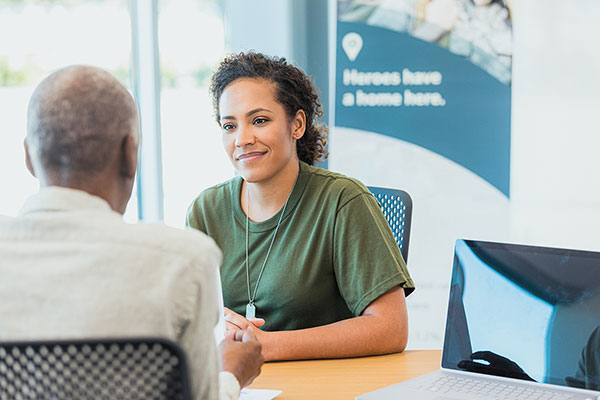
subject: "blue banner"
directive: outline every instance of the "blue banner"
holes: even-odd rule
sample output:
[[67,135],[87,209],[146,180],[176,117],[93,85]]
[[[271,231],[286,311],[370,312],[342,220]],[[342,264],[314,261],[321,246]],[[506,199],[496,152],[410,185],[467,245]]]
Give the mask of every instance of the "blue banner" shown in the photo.
[[416,37],[408,33],[363,23],[338,21],[337,27],[335,119],[335,126],[379,133],[421,146],[445,157],[475,173],[508,197],[510,186],[510,132],[511,100],[510,71],[487,68],[462,55],[457,55],[440,45]]

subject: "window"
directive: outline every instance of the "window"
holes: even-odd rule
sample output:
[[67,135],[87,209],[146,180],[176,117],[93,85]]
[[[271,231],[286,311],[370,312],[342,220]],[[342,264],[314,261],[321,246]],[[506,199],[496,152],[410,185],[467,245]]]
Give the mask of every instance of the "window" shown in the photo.
[[167,224],[178,227],[183,227],[187,208],[195,197],[204,189],[232,177],[233,169],[226,155],[222,149],[220,128],[216,124],[208,91],[209,82],[212,72],[225,54],[223,23],[222,13],[217,0],[161,0],[159,4],[159,46],[161,73],[161,128],[164,202],[164,219]]
[[[28,101],[36,85],[51,72],[70,64],[88,64],[106,69],[128,86],[130,73],[130,21],[127,2],[119,0],[90,1],[82,0],[0,0],[0,104],[2,127],[0,138],[0,182],[4,188],[0,205],[0,214],[13,216],[17,214],[25,198],[38,190],[38,182],[27,172],[24,161],[23,140],[26,134],[26,114]],[[126,220],[134,222],[137,218],[137,202],[134,192],[126,213]]]

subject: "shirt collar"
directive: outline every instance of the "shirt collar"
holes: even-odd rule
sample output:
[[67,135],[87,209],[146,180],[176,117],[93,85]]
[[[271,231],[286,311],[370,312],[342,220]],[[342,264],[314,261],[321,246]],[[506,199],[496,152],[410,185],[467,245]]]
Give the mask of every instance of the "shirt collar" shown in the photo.
[[19,213],[19,217],[36,212],[63,211],[89,209],[112,211],[108,203],[104,199],[90,194],[84,191],[56,186],[42,187],[38,193],[29,197],[25,202]]

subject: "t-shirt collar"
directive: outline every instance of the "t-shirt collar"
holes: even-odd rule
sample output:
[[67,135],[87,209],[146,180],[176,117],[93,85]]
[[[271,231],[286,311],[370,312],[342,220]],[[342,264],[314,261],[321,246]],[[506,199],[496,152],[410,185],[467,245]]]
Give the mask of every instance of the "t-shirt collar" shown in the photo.
[[[282,221],[286,219],[292,213],[302,197],[310,176],[308,172],[309,165],[300,160],[298,179],[293,189]],[[242,181],[241,176],[233,192],[232,204],[235,217],[239,224],[245,225],[246,221],[246,216],[242,209],[239,201],[241,193]],[[249,232],[265,232],[275,228],[279,219],[281,210],[272,217],[262,222],[249,222]]]

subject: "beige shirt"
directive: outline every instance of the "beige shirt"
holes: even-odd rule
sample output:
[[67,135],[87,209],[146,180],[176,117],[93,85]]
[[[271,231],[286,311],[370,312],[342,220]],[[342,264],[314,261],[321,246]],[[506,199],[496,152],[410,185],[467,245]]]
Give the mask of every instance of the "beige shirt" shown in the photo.
[[[119,213],[114,212],[104,200],[81,191],[49,186],[28,199],[17,218],[0,217],[0,340],[55,339],[86,337],[140,337],[157,336],[172,339],[183,347],[189,359],[194,392],[197,398],[215,399],[219,397],[219,381],[220,359],[213,332],[222,314],[222,303],[218,267],[221,261],[221,252],[211,239],[201,233],[170,228],[162,224],[126,224]],[[236,398],[240,388],[230,375],[220,379],[235,388],[222,388],[222,392]]]

